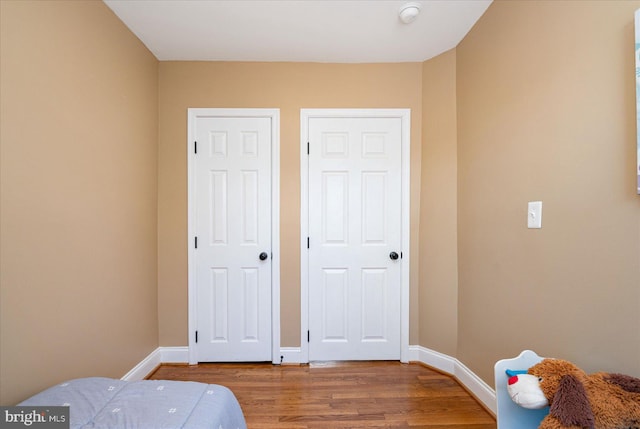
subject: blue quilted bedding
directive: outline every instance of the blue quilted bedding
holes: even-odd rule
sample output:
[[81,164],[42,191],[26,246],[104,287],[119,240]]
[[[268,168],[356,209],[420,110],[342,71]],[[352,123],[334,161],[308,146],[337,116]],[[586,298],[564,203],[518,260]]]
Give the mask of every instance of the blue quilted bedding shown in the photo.
[[165,429],[246,429],[246,423],[239,404],[231,391],[227,387],[194,382],[151,380],[129,382],[115,379],[95,377],[71,380],[48,389],[17,405],[24,406],[70,406],[70,429]]

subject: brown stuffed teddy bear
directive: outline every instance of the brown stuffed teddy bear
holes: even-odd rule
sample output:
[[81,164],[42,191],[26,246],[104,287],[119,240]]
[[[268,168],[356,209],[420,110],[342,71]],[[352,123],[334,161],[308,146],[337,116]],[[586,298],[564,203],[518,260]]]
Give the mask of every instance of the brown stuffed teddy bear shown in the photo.
[[528,369],[527,374],[514,376],[509,379],[508,392],[515,402],[527,408],[539,408],[550,405],[549,413],[539,425],[539,429],[640,429],[640,379],[620,374],[598,373],[589,375],[570,362],[558,359],[545,359]]

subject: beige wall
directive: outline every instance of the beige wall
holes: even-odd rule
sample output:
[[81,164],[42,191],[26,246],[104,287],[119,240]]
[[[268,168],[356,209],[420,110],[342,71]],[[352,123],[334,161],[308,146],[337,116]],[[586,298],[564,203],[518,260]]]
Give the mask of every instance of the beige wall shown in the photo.
[[[640,375],[640,198],[634,193],[635,111],[633,68],[633,13],[640,1],[574,2],[495,2],[457,48],[424,63],[339,65],[335,64],[158,62],[101,2],[0,2],[0,149],[0,404],[11,404],[61,379],[89,375],[121,376],[158,346],[187,345],[187,277],[186,108],[191,107],[273,107],[281,109],[281,154],[282,346],[298,346],[300,334],[299,253],[299,108],[412,108],[411,211],[412,249],[410,342],[454,356],[491,384],[494,361],[531,347],[543,355],[569,358],[589,370],[610,370]],[[532,200],[544,201],[543,230],[526,229],[526,203]]]
[[[280,108],[281,118],[281,327],[282,347],[300,346],[300,238],[300,108],[408,108],[412,109],[411,144],[411,219],[413,232],[418,230],[420,191],[421,63],[340,65],[336,64],[267,63],[161,62],[160,69],[159,207],[159,309],[160,343],[164,346],[182,346],[188,343],[187,262],[187,154],[186,147],[187,125],[187,107],[211,107]],[[418,273],[418,240],[412,240],[411,295],[417,297]],[[417,300],[413,300],[411,311],[413,319],[411,334],[413,342],[417,342]]]
[[430,349],[456,357],[457,347],[457,297],[457,176],[456,99],[456,49],[423,63],[422,77],[423,83],[422,99],[423,137],[421,182],[420,245],[419,330],[419,344]]
[[1,176],[0,189],[0,404],[11,405],[63,379],[84,376],[122,376],[158,346],[156,271],[157,119],[157,61],[102,2],[0,1]]
[[[635,190],[635,152],[636,148],[633,15],[639,1],[495,1],[457,50],[459,303],[458,359],[487,381],[493,380],[492,367],[496,360],[530,347],[542,355],[560,357],[574,361],[588,371],[605,370],[640,375],[640,199]],[[543,200],[543,225],[541,230],[526,229],[527,201]]]

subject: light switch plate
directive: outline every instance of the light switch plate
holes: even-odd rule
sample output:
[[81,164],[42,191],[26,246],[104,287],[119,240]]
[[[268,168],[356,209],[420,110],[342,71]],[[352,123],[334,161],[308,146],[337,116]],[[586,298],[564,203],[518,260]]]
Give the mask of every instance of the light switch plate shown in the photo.
[[533,229],[540,229],[542,226],[542,201],[534,201],[528,203],[528,215],[527,213],[528,228]]

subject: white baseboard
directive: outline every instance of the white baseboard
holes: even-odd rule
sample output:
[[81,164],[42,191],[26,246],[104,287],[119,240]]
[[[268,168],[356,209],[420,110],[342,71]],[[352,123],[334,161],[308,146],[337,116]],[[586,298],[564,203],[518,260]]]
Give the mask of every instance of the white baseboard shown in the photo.
[[162,357],[161,353],[160,348],[155,350],[139,363],[135,367],[122,377],[122,380],[129,381],[135,381],[142,380],[153,371],[156,367],[162,363]]
[[160,347],[162,359],[162,363],[188,363],[189,359],[189,349],[187,345],[183,347]]
[[463,364],[455,358],[449,356],[421,346],[410,346],[410,360],[422,363],[452,376],[462,384],[467,389],[488,409],[495,415],[497,412],[495,391],[479,377]]
[[470,390],[477,399],[483,403],[485,407],[489,409],[494,415],[497,415],[496,394],[494,390],[479,377],[463,364],[461,362],[457,362],[456,371],[454,377],[461,383],[469,390]]
[[302,352],[300,347],[280,347],[280,358],[281,356],[280,363],[283,364],[302,364]]
[[455,375],[456,359],[449,356],[421,346],[410,346],[411,356],[411,361],[417,361],[424,364],[451,375]]
[[[409,361],[419,362],[448,374],[455,378],[492,412],[496,415],[496,394],[494,390],[462,363],[455,358],[421,346],[409,346]],[[132,381],[141,380],[151,373],[157,366],[163,363],[185,363],[189,362],[188,347],[160,347],[156,349],[124,376],[122,380]],[[301,347],[281,347],[280,352],[281,364],[302,364]]]
[[135,381],[142,380],[158,367],[162,363],[184,363],[188,362],[188,347],[159,347],[151,353],[126,374],[122,378],[122,380],[129,381]]

